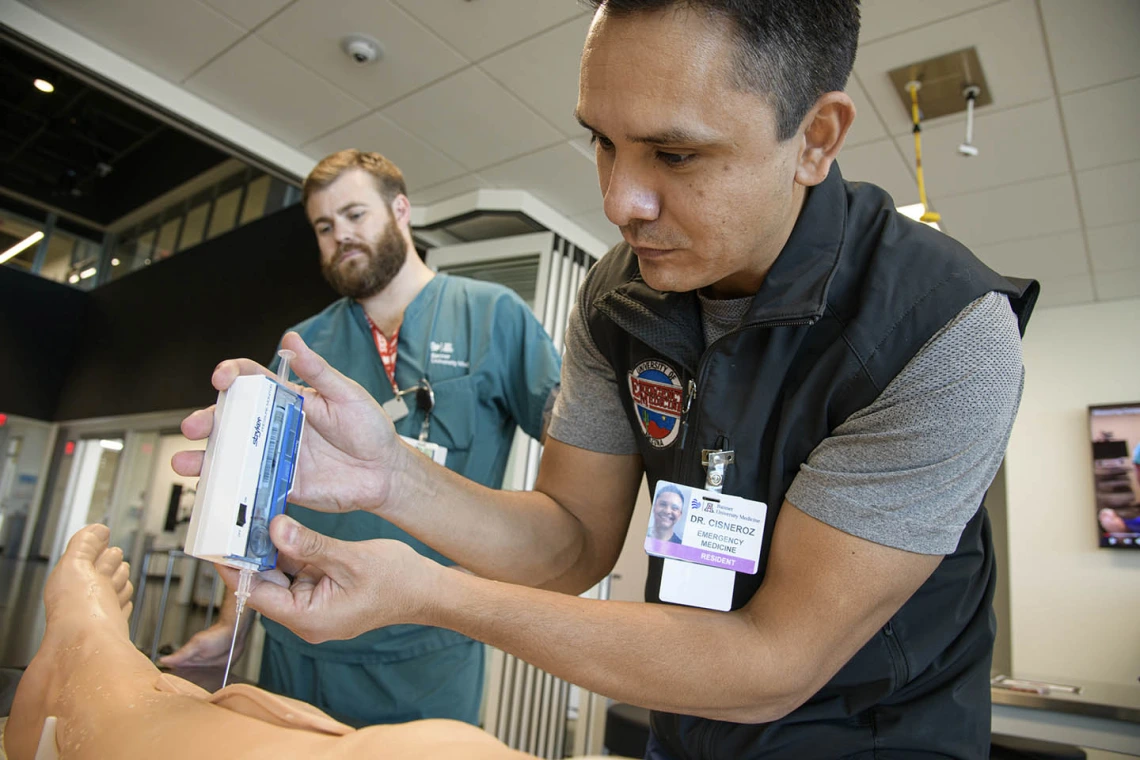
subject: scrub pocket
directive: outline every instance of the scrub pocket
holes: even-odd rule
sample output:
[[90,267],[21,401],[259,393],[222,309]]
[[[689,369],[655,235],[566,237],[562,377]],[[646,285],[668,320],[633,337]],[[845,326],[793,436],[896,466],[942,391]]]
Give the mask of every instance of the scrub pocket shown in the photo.
[[431,416],[429,440],[446,447],[448,451],[446,467],[454,471],[463,472],[473,442],[480,402],[478,391],[478,377],[473,374],[433,383],[435,406]]

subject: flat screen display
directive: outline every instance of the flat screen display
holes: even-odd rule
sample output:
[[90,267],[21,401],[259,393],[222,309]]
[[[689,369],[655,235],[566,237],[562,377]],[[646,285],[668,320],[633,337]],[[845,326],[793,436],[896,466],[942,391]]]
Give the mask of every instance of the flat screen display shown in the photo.
[[1094,406],[1089,408],[1089,417],[1095,503],[1095,513],[1100,546],[1105,548],[1124,549],[1140,549],[1140,402],[1125,404]]

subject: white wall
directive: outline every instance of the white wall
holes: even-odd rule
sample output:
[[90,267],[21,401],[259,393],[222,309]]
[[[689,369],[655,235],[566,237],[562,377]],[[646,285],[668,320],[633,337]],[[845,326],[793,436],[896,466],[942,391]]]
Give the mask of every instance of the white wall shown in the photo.
[[1098,304],[1041,310],[1032,317],[1024,342],[1026,386],[1006,458],[1012,649],[1014,674],[1114,683],[1136,687],[1140,671],[1140,551],[1120,551],[1097,548],[1087,406],[1140,400],[1140,298]]
[[179,434],[160,436],[154,460],[154,476],[148,496],[144,519],[144,531],[155,536],[162,534],[170,499],[171,485],[180,484],[185,488],[196,488],[198,477],[183,477],[174,472],[170,465],[171,456],[179,451],[205,448],[201,442],[192,442]]

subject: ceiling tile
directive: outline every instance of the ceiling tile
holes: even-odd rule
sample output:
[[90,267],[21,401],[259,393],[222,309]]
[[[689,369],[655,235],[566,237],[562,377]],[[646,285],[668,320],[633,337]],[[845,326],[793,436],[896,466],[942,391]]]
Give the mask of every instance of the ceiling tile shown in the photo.
[[849,131],[844,146],[852,147],[882,139],[888,136],[880,118],[875,111],[856,75],[853,74],[848,81],[846,91],[852,99],[856,107],[856,117]]
[[[965,139],[964,122],[939,124],[922,130],[922,148],[925,180],[928,192],[939,198],[1069,172],[1063,135],[1055,101],[1050,99],[1033,104],[977,115],[972,143],[979,149],[979,155],[967,158],[958,152],[958,147]],[[913,134],[895,138],[907,161],[914,162],[914,143]]]
[[1094,272],[1100,274],[1131,269],[1140,269],[1140,223],[1093,228],[1087,231],[1089,246]]
[[[468,62],[406,12],[387,0],[299,0],[256,32],[260,37],[371,107],[382,106],[465,66]],[[381,44],[383,54],[379,61],[363,65],[354,63],[341,49],[342,38],[354,33],[371,36]]]
[[583,13],[585,9],[575,0],[480,0],[476,2],[460,2],[456,0],[398,0],[400,5],[471,60],[479,60],[508,46]]
[[581,53],[591,17],[582,15],[534,38],[494,56],[480,64],[481,68],[513,92],[569,137],[584,134],[585,130],[579,125],[574,115],[578,92],[579,65]]
[[186,82],[187,88],[240,118],[292,145],[299,146],[326,132],[363,114],[367,107],[334,87],[293,60],[254,36],[249,36]]
[[1079,230],[1065,233],[1012,241],[995,245],[978,247],[973,250],[974,254],[991,268],[1003,275],[1039,279],[1064,279],[1089,274],[1083,238]]
[[1140,30],[1140,4],[1133,0],[1097,0],[1093,2],[1074,2],[1070,0],[1041,0],[1041,6],[1059,90],[1063,93],[1140,75],[1140,48],[1137,44],[1137,35]]
[[241,38],[245,30],[219,12],[195,0],[116,0],[112,2],[77,2],[73,0],[36,0],[27,4],[95,42],[169,80],[179,82]]
[[907,166],[890,139],[884,139],[877,142],[859,146],[854,148],[844,148],[839,157],[838,162],[844,178],[849,181],[868,182],[877,185],[890,193],[896,205],[905,205],[918,202],[918,193],[915,181]]
[[1140,77],[1113,84],[1082,91],[1061,97],[1066,129],[1075,168],[1081,170],[1140,159],[1140,142],[1137,138],[1137,126],[1140,122]]
[[418,136],[471,169],[479,169],[560,141],[561,134],[484,73],[476,68],[469,68],[395,103],[384,110],[384,115],[406,130]]
[[1064,175],[937,200],[935,206],[942,216],[944,225],[955,238],[972,248],[1013,240],[1079,229],[1080,224],[1070,175]]
[[860,44],[865,44],[877,39],[922,26],[963,13],[994,2],[994,0],[939,0],[939,2],[914,2],[914,0],[863,0],[861,4],[861,21]]
[[221,12],[247,29],[253,29],[294,0],[201,0]]
[[304,150],[316,161],[331,153],[348,148],[381,153],[401,169],[410,193],[462,175],[466,170],[459,164],[378,114],[370,114],[303,146]]
[[1101,301],[1140,297],[1140,268],[1107,273],[1094,273],[1094,281],[1096,288],[1097,300]]
[[[908,134],[912,128],[909,108],[896,93],[888,75],[889,70],[918,61],[972,46],[976,47],[995,106],[1001,109],[1053,97],[1053,88],[1035,6],[1033,0],[1009,0],[861,47],[854,67],[867,94],[878,110],[892,135]],[[942,117],[947,120],[962,119],[961,115]],[[929,122],[937,125],[941,119]]]
[[413,205],[423,206],[450,199],[474,190],[491,188],[492,184],[477,174],[473,173],[416,191],[411,198]]
[[602,210],[595,210],[571,217],[571,221],[580,226],[604,244],[611,247],[622,242],[622,236],[619,228],[610,221]]
[[481,175],[501,189],[518,189],[527,191],[561,214],[568,217],[601,207],[603,203],[595,164],[568,143],[560,144],[481,171]]
[[1087,275],[1072,277],[1040,280],[1041,292],[1036,308],[1046,308],[1068,306],[1095,302],[1091,276]]
[[1136,203],[1140,195],[1140,160],[1127,163],[1078,172],[1077,177],[1085,223],[1090,227],[1098,227],[1140,221],[1140,204]]

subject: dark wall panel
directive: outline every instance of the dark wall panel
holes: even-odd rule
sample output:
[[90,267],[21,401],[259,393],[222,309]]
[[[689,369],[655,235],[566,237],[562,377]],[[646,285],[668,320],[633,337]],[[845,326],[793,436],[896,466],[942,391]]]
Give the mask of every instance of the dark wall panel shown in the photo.
[[10,267],[0,267],[0,412],[47,420],[52,419],[86,320],[87,294],[67,286],[39,278]]
[[80,346],[54,416],[60,420],[146,412],[207,405],[217,397],[209,382],[214,366],[223,359],[246,356],[266,364],[284,330],[327,306],[337,297],[320,275],[315,237],[299,204],[271,215],[93,291]]

